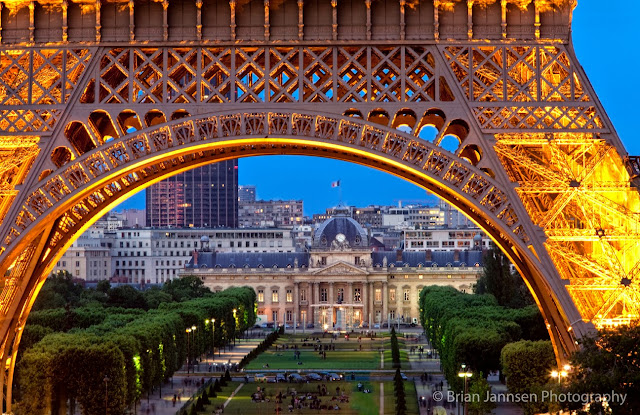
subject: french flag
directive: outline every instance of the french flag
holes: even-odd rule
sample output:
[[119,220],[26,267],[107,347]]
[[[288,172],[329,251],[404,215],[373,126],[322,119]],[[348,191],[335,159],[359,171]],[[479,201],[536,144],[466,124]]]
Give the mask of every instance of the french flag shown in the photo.
[[336,181],[335,181],[331,183],[331,187],[333,188],[341,186],[340,185],[340,180]]

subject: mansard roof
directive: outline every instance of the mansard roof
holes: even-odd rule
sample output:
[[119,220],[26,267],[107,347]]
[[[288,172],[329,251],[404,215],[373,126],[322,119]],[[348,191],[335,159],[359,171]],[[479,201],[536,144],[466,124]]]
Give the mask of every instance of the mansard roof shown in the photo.
[[297,264],[298,267],[308,267],[309,261],[309,254],[304,252],[284,252],[266,253],[254,252],[244,253],[240,252],[228,253],[204,252],[198,252],[197,265],[194,265],[194,256],[185,267],[189,268],[269,268],[275,267],[282,268],[293,267]]
[[429,267],[441,267],[450,266],[454,267],[467,266],[483,266],[483,251],[473,250],[453,252],[455,251],[421,251],[380,251],[372,253],[372,261],[374,266],[383,266],[385,263],[385,257],[387,266],[400,267],[406,266],[411,267],[416,267],[420,266]]

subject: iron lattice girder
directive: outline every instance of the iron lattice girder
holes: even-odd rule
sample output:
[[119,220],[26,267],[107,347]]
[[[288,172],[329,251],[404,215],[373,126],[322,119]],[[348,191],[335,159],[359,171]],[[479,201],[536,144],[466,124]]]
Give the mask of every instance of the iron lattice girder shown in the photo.
[[[625,152],[569,45],[571,5],[553,6],[546,0],[531,2],[525,11],[506,7],[507,1],[483,5],[460,2],[445,10],[442,2],[422,2],[407,8],[404,1],[375,1],[359,15],[344,2],[332,2],[329,16],[309,2],[276,9],[267,2],[256,7],[236,8],[233,0],[226,19],[206,19],[206,9],[186,7],[173,0],[161,9],[165,23],[160,31],[134,16],[148,15],[150,5],[130,1],[119,17],[101,16],[96,7],[79,21],[66,11],[79,5],[72,2],[46,18],[53,30],[37,30],[43,7],[16,8],[22,20],[34,22],[27,28],[1,27],[0,52],[0,132],[11,145],[31,135],[39,152],[33,163],[4,163],[0,215],[7,215],[0,225],[0,269],[7,270],[15,260],[0,296],[2,315],[0,361],[7,361],[8,343],[16,346],[39,283],[63,248],[101,212],[127,194],[175,172],[215,160],[259,154],[298,154],[328,156],[379,167],[445,195],[491,234],[527,277],[542,309],[559,360],[575,349],[575,338],[588,330],[583,321],[628,320],[637,299],[634,266],[624,259],[640,257],[637,241],[639,204],[619,156]],[[460,147],[452,154],[439,146],[446,136],[459,138]],[[430,144],[422,139],[421,130],[428,125],[438,131]],[[271,25],[269,8],[280,17],[287,27]],[[635,281],[617,295],[623,277]],[[383,12],[388,18],[383,25],[371,16]],[[469,19],[458,25],[453,17],[466,13]],[[546,245],[536,228],[542,225],[547,234]],[[572,289],[588,284],[603,290]],[[599,232],[598,240],[583,232]],[[84,24],[94,17],[95,29]],[[0,383],[12,382],[10,373]],[[567,287],[557,274],[570,281]],[[188,27],[171,24],[185,21]]]
[[577,253],[561,245],[554,243],[547,243],[546,246],[548,250],[559,258],[563,258],[567,261],[579,266],[588,271],[602,280],[612,281],[617,277],[611,274],[611,270],[607,267],[582,254]]
[[[625,315],[637,315],[638,307],[633,303],[640,293],[636,278],[638,263],[629,262],[640,254],[640,224],[638,215],[627,206],[638,206],[638,192],[630,184],[625,167],[611,145],[590,135],[570,136],[566,134],[537,134],[532,136],[499,134],[495,150],[511,179],[518,183],[516,190],[534,222],[544,229],[547,240],[546,247],[561,275],[571,283],[566,288],[572,295],[581,313],[598,323]],[[623,281],[631,282],[628,286]]]
[[601,236],[597,234],[602,229],[577,229],[573,228],[567,229],[547,228],[545,232],[549,241],[564,242],[584,242],[589,241],[593,242],[598,241],[629,241],[631,242],[640,240],[640,233],[632,233],[613,230],[607,230],[605,234]]
[[[580,184],[581,190],[588,193],[591,192],[599,193],[608,192],[619,192],[624,191],[635,192],[637,191],[630,186],[629,182],[600,182],[596,183],[590,183]],[[567,191],[567,187],[572,187],[571,183],[562,185],[542,183],[527,183],[518,187],[517,191],[523,193],[531,193],[535,194],[544,193],[559,193]]]

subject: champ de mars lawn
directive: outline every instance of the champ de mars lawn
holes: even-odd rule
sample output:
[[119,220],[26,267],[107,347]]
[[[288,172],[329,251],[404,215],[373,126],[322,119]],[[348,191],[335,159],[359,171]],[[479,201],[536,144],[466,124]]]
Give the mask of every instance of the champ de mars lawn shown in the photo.
[[[251,370],[285,369],[307,371],[317,370],[332,371],[357,370],[372,370],[380,368],[381,356],[380,350],[385,350],[384,360],[390,360],[390,346],[389,337],[384,337],[381,333],[377,337],[371,338],[352,334],[347,341],[343,335],[335,338],[328,334],[324,336],[315,334],[310,336],[296,335],[284,335],[270,348],[248,364],[245,369]],[[326,352],[326,360],[320,350],[314,350],[314,346],[324,352],[325,346],[329,348]],[[299,359],[296,358],[296,351],[299,352]],[[385,366],[389,366],[389,362],[385,362]]]
[[[362,382],[362,390],[367,389],[370,393],[365,393],[357,389],[357,382],[317,382],[298,384],[262,384],[250,383],[243,386],[231,400],[223,413],[232,415],[265,414],[276,414],[276,407],[282,409],[279,413],[284,414],[289,413],[289,406],[292,394],[299,396],[310,393],[317,395],[317,385],[326,384],[328,391],[328,395],[319,397],[323,405],[338,405],[339,409],[331,412],[336,414],[355,415],[378,415],[380,406],[380,382],[369,382]],[[384,386],[383,404],[385,413],[395,413],[395,398],[393,392],[393,382],[383,382]],[[406,400],[410,410],[415,410],[409,413],[418,413],[416,392],[413,382],[405,382]],[[326,413],[327,410],[310,409],[306,407],[299,409],[294,409],[292,413],[304,415],[311,414]],[[252,396],[259,388],[264,391],[265,400],[259,401],[252,400]],[[336,387],[340,387],[340,395],[344,395],[347,399],[342,402],[337,401]],[[283,396],[282,403],[277,404],[275,398],[281,392]]]

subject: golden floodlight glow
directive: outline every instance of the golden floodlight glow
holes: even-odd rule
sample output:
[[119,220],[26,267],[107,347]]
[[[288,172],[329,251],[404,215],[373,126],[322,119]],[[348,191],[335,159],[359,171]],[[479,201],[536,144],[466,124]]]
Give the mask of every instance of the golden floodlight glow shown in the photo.
[[[544,317],[560,367],[577,347],[577,340],[592,328],[633,323],[640,314],[640,296],[637,282],[640,198],[635,187],[640,183],[640,159],[630,175],[624,149],[575,56],[571,43],[571,20],[575,0],[436,0],[427,2],[384,0],[364,9],[366,19],[334,1],[328,10],[308,1],[283,10],[280,0],[250,9],[243,0],[224,3],[222,19],[209,19],[201,0],[182,5],[179,0],[140,2],[129,0],[7,0],[2,3],[0,81],[0,274],[5,274],[0,299],[0,359],[10,362],[6,376],[0,376],[0,393],[6,412],[10,413],[13,368],[23,326],[36,297],[57,259],[96,219],[133,194],[172,175],[213,162],[260,155],[300,155],[332,158],[371,167],[414,183],[446,200],[477,224],[503,250],[522,275]],[[395,10],[383,25],[370,14],[382,4]],[[286,26],[271,31],[270,8],[279,12]],[[331,24],[321,28],[303,24],[310,13]],[[152,13],[166,23],[161,26],[140,18]],[[343,21],[354,23],[346,30]]]

